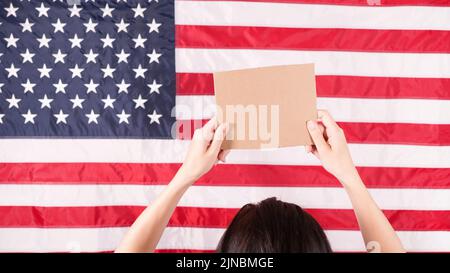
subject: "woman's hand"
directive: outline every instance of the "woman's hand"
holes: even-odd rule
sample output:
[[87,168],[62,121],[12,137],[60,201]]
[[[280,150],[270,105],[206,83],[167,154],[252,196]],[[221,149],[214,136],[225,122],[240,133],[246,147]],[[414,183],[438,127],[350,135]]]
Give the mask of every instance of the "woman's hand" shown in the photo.
[[315,145],[306,147],[307,152],[313,153],[322,163],[324,168],[338,179],[344,186],[355,181],[360,181],[357,178],[358,174],[351,157],[343,130],[340,128],[327,111],[319,110],[318,113],[318,121],[308,121],[307,127]]
[[176,176],[181,176],[185,182],[192,184],[203,175],[209,171],[217,162],[219,160],[223,161],[226,155],[225,151],[221,150],[222,141],[224,140],[228,130],[228,126],[225,124],[219,124],[215,118],[213,118],[200,129],[195,130],[191,143],[183,164]]

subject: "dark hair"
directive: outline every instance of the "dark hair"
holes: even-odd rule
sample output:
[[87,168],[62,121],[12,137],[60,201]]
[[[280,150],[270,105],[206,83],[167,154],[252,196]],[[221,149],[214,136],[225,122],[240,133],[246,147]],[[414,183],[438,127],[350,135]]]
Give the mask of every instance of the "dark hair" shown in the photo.
[[280,201],[274,197],[263,200],[257,204],[248,204],[241,208],[232,221],[220,240],[217,248],[217,252],[228,253],[319,253],[327,253],[332,252],[329,242],[322,228],[312,216],[297,205]]

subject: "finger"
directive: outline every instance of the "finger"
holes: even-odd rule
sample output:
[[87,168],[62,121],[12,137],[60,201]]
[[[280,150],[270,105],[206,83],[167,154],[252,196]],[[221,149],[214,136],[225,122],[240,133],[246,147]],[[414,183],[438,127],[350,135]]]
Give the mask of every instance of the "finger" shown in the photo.
[[213,139],[208,150],[208,152],[209,152],[215,155],[218,155],[219,152],[223,141],[227,132],[227,128],[226,124],[220,124],[215,131],[213,138]]
[[330,146],[328,144],[325,140],[323,134],[320,129],[316,121],[308,121],[307,126],[309,132],[313,141],[315,146],[319,153],[323,153],[328,151],[330,150]]
[[325,110],[318,110],[318,117],[322,122],[326,129],[336,130],[340,128],[339,127],[330,114]]
[[221,150],[218,155],[218,159],[223,162],[226,162],[226,158],[230,151],[231,150]]
[[317,150],[315,149],[312,150],[314,151],[310,152],[320,160],[320,156]]
[[311,153],[313,148],[312,145],[306,145],[305,148],[306,153]]
[[215,117],[211,119],[200,129],[196,130],[194,137],[197,140],[202,140],[209,143],[212,139],[214,135],[214,132],[217,127],[217,120]]

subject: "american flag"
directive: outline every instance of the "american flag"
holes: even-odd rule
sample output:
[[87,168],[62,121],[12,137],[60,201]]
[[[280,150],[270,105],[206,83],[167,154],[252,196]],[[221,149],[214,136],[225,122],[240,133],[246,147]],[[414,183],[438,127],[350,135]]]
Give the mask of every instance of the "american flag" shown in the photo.
[[[213,115],[214,91],[211,73],[224,70],[283,64],[316,63],[318,107],[328,109],[345,131],[355,163],[375,200],[388,217],[408,251],[450,252],[450,88],[450,0],[319,0],[187,1],[177,0],[47,1],[5,0],[0,6],[0,252],[102,252],[114,250],[124,233],[143,209],[154,200],[175,173],[183,159],[192,131]],[[299,147],[263,151],[232,151],[224,164],[220,164],[188,190],[176,210],[158,246],[160,252],[213,251],[226,226],[242,205],[275,196],[306,208],[324,228],[335,251],[363,251],[365,247],[349,201],[339,183],[322,169],[319,162]]]

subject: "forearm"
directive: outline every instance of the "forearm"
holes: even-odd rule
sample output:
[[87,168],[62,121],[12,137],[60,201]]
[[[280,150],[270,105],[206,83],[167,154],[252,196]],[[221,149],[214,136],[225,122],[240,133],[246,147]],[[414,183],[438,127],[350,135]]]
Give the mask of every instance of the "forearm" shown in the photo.
[[189,184],[184,177],[177,174],[166,188],[151,205],[146,208],[132,225],[115,252],[153,252],[157,245],[179,201],[187,189]]
[[348,194],[354,209],[355,214],[363,236],[366,246],[370,245],[369,243],[374,242],[376,247],[379,243],[379,252],[405,252],[401,242],[393,228],[383,213],[378,207],[365,186],[358,174],[356,174],[343,184]]

